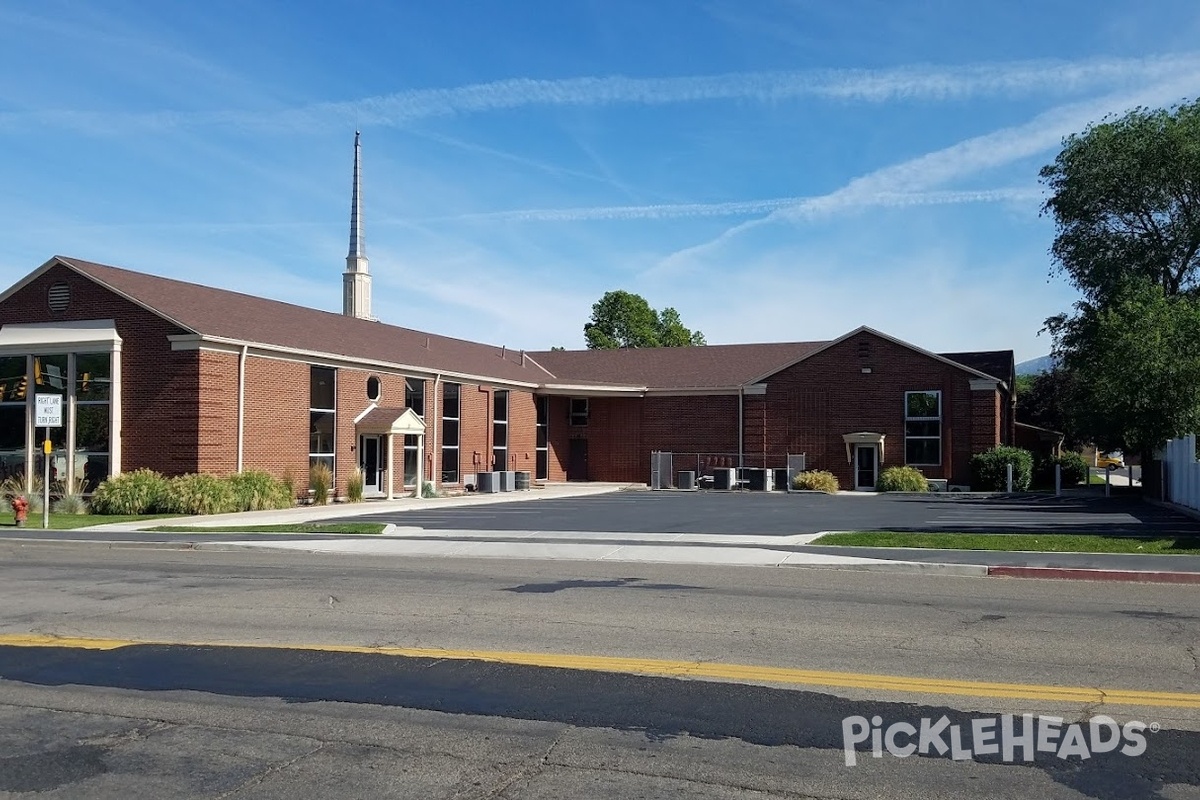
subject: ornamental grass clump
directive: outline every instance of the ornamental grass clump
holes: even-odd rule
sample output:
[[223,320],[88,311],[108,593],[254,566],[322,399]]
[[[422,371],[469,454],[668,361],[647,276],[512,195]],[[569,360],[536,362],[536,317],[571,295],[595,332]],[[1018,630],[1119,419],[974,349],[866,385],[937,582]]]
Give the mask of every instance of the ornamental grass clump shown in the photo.
[[240,510],[232,482],[213,475],[200,473],[177,476],[169,480],[163,510],[164,512],[191,515],[204,515],[234,512]]
[[894,466],[884,469],[879,476],[876,487],[879,492],[928,492],[928,480],[918,469],[908,466]]
[[361,468],[356,466],[351,471],[347,480],[347,498],[349,502],[360,502],[363,500],[364,488],[364,474]]
[[162,511],[167,494],[168,482],[161,474],[148,469],[140,469],[111,477],[99,484],[91,497],[91,508],[94,513],[105,515],[137,515]]
[[323,462],[317,462],[310,467],[309,482],[309,489],[313,494],[313,503],[319,505],[327,504],[330,491],[332,487],[333,479],[332,470]]
[[246,470],[232,475],[227,479],[231,485],[238,511],[249,511],[279,509],[291,507],[294,503],[293,492],[284,481],[278,480],[268,473],[260,470]]
[[793,477],[793,488],[800,490],[812,490],[835,494],[839,488],[837,477],[830,472],[822,470],[811,470],[798,473]]

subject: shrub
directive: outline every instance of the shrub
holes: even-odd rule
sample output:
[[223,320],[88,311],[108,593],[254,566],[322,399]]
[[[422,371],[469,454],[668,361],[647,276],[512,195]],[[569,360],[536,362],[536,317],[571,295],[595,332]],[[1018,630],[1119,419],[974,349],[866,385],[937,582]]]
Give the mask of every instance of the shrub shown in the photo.
[[877,490],[883,492],[928,492],[928,482],[926,478],[918,469],[908,466],[893,466],[885,469],[880,473],[877,484]]
[[438,494],[433,483],[431,482],[424,482],[422,496],[425,499],[437,498]]
[[837,478],[830,472],[822,470],[811,470],[798,473],[793,477],[793,488],[803,490],[813,490],[831,493],[837,492],[839,487]]
[[276,479],[267,472],[258,470],[247,470],[230,476],[228,480],[233,490],[237,511],[248,511],[286,508],[294,505],[294,495],[284,482]]
[[350,502],[361,502],[363,498],[364,486],[364,475],[362,469],[356,466],[351,472],[347,480],[347,497]]
[[117,514],[128,515],[141,514],[162,510],[167,491],[167,480],[161,475],[149,469],[141,469],[111,477],[99,484],[91,497],[91,506],[94,513],[113,515]]
[[1035,467],[1035,483],[1041,487],[1052,488],[1055,484],[1055,465],[1061,466],[1062,487],[1070,487],[1086,482],[1090,471],[1087,461],[1078,453],[1069,452],[1057,457],[1041,458]]
[[326,505],[329,493],[332,486],[333,478],[331,469],[323,462],[317,462],[310,467],[309,484],[309,490],[313,492],[314,497],[313,502],[319,505]]
[[295,478],[290,469],[285,471],[281,482],[286,491],[290,499],[291,504],[294,504],[297,497]]
[[1007,490],[1006,465],[1013,464],[1013,491],[1025,491],[1029,489],[1032,480],[1033,462],[1031,453],[1024,449],[1008,446],[999,446],[973,456],[970,463],[973,489],[985,491],[1003,491]]
[[233,512],[239,510],[237,497],[232,482],[207,474],[187,474],[171,478],[168,483],[162,510],[171,513],[194,515],[202,515]]

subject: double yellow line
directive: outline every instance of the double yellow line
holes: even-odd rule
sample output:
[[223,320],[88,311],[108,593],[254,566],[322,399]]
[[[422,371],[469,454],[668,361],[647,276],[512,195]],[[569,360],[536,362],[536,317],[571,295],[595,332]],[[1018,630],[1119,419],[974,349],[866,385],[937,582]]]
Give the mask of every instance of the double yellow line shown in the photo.
[[0,646],[109,650],[142,645],[248,648],[366,654],[398,657],[460,660],[614,673],[812,687],[855,689],[876,691],[1029,700],[1072,703],[1185,708],[1200,708],[1200,694],[953,680],[703,662],[545,653],[317,644],[279,644],[143,641],[96,638],[59,637],[33,634],[0,634]]

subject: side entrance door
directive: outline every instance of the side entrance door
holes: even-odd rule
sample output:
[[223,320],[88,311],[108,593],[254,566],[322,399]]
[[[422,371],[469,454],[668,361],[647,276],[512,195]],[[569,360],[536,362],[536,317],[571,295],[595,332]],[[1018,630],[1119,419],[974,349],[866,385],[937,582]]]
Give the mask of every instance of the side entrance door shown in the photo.
[[567,480],[572,481],[588,481],[588,441],[584,439],[570,439],[567,470]]
[[383,468],[381,461],[382,450],[380,444],[380,436],[361,436],[360,441],[360,466],[364,475],[364,494],[383,494],[382,478]]
[[858,444],[855,448],[855,490],[874,490],[876,486],[877,472],[877,461],[876,457],[877,449],[874,444],[868,445]]

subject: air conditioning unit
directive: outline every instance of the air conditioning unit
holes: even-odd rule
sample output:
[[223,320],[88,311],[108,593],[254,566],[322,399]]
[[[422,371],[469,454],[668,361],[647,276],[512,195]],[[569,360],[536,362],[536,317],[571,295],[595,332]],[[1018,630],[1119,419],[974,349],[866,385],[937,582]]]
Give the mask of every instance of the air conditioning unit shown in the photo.
[[970,492],[972,488],[968,485],[948,485],[948,491],[952,493],[957,492]]
[[944,479],[927,479],[928,492],[944,492],[948,491],[948,481]]

